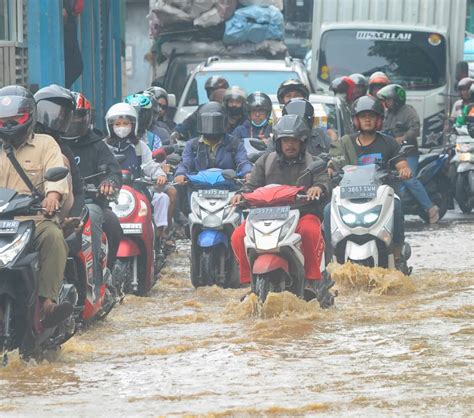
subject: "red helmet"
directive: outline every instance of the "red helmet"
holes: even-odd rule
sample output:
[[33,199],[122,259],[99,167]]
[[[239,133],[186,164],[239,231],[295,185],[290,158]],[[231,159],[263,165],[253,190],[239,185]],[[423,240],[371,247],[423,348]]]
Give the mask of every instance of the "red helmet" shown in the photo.
[[374,89],[378,88],[379,89],[391,83],[391,81],[389,77],[384,73],[380,71],[377,71],[372,74],[369,78],[368,83],[368,88],[369,94],[375,96],[376,92],[374,94]]
[[78,92],[72,92],[75,99],[76,106],[73,115],[69,128],[62,138],[67,139],[77,139],[86,135],[91,129],[93,121],[93,109],[88,99],[82,94]]

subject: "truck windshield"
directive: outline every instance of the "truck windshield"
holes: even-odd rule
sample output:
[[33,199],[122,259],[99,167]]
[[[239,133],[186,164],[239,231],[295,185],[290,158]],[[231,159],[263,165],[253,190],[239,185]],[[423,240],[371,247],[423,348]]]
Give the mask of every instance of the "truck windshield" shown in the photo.
[[318,75],[318,79],[326,83],[340,76],[345,76],[354,73],[361,73],[368,76],[377,71],[381,71],[387,74],[393,83],[399,84],[409,90],[427,90],[442,86],[446,81],[446,39],[438,33],[421,32],[385,31],[372,30],[338,29],[336,30],[329,30],[322,35]]
[[197,73],[187,94],[184,106],[196,106],[208,101],[207,95],[204,86],[207,79],[212,76],[217,75],[223,76],[228,82],[230,86],[239,86],[245,90],[249,94],[256,91],[261,91],[267,94],[276,94],[278,88],[281,83],[288,79],[300,78],[296,72],[288,71],[230,71],[220,72],[206,71]]

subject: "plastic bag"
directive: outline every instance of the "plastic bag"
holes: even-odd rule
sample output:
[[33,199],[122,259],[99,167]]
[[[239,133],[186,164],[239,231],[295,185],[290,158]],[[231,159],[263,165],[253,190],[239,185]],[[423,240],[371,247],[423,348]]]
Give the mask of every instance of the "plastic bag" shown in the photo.
[[225,27],[225,32],[223,40],[227,45],[238,44],[248,42],[258,43],[268,39],[274,39],[279,40],[283,39],[284,26],[282,13],[275,7],[248,6],[237,10],[232,18],[227,21]]

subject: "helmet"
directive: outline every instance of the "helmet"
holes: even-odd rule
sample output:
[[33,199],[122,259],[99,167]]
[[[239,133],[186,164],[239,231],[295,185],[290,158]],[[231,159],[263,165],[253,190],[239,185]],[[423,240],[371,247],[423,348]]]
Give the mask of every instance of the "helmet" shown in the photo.
[[150,101],[152,106],[153,113],[153,117],[152,122],[156,121],[159,117],[159,111],[161,106],[160,105],[157,98],[156,98],[154,94],[149,91],[145,90],[142,94],[149,98]]
[[[227,111],[229,116],[242,116],[246,110],[247,101],[247,95],[245,91],[241,88],[237,86],[232,86],[226,90],[223,99],[223,104]],[[229,106],[229,100],[235,100],[241,103],[241,107],[237,107]]]
[[474,83],[472,84],[471,85],[469,89],[469,97],[470,101],[474,101]]
[[219,89],[225,89],[229,88],[229,85],[226,79],[219,75],[216,75],[211,77],[205,82],[205,86],[204,87],[207,93],[208,98],[214,90]]
[[278,89],[277,93],[277,97],[280,104],[283,104],[283,98],[288,92],[292,91],[296,91],[300,92],[303,98],[308,99],[310,94],[308,87],[301,81],[297,79],[290,79],[281,83]]
[[344,94],[349,102],[352,102],[355,86],[355,82],[351,78],[347,76],[342,76],[344,77],[339,77],[333,80],[330,85],[330,90],[333,91],[334,95],[339,94]]
[[469,77],[464,77],[458,82],[457,86],[457,90],[469,90],[474,81],[474,79],[473,79]]
[[150,127],[153,121],[153,106],[149,96],[142,94],[134,94],[126,97],[124,102],[134,107],[137,112],[138,116],[138,128],[137,126],[138,136],[142,136]]
[[73,115],[72,120],[67,131],[62,138],[67,139],[76,139],[85,136],[90,130],[93,123],[93,109],[90,102],[88,100],[84,95],[78,92],[72,92],[73,97],[74,95],[76,106]]
[[37,118],[37,109],[35,100],[31,92],[20,86],[13,85],[0,88],[0,139],[16,147],[18,147],[31,137]]
[[128,120],[133,124],[132,129],[136,137],[138,136],[138,114],[134,107],[126,103],[117,103],[109,108],[105,116],[106,127],[109,138],[113,136],[113,132],[111,127],[115,121],[122,118]]
[[271,100],[269,96],[262,92],[258,91],[251,94],[247,97],[247,106],[249,111],[257,110],[261,110],[265,111],[268,118],[272,110],[273,105]]
[[363,75],[359,73],[354,73],[349,76],[350,79],[354,82],[355,86],[354,90],[353,99],[354,100],[362,96],[367,94],[368,84],[367,78]]
[[299,98],[295,98],[290,100],[283,108],[282,115],[298,115],[306,122],[309,129],[312,129],[313,124],[314,112],[314,108],[308,100]]
[[222,136],[226,133],[227,127],[227,113],[223,105],[217,102],[212,102],[212,101],[203,105],[198,109],[197,118],[196,129],[199,135],[212,136]]
[[401,86],[396,84],[389,84],[378,91],[377,98],[381,100],[393,99],[395,104],[396,109],[402,107],[406,102],[406,93],[405,89]]
[[290,137],[298,139],[302,142],[302,146],[300,152],[304,154],[306,147],[306,143],[311,133],[308,127],[306,122],[300,116],[293,114],[289,114],[281,117],[277,123],[273,128],[273,139],[275,142],[275,148],[277,153],[281,154],[282,150],[281,145],[281,139],[286,137]]
[[164,98],[168,101],[168,95],[167,91],[163,88],[155,86],[151,86],[145,90],[145,94],[147,92],[151,93],[158,101],[158,99],[163,97]]
[[379,88],[383,87],[387,85],[391,82],[388,76],[384,73],[380,71],[377,71],[372,74],[369,78],[368,82],[368,86],[369,94],[374,95],[374,89],[378,87]]
[[372,96],[365,95],[361,97],[354,102],[351,109],[351,113],[353,124],[356,130],[360,130],[359,118],[358,120],[357,116],[361,113],[367,111],[373,112],[377,114],[377,120],[376,131],[381,129],[384,116],[384,109],[382,103],[377,99]]
[[66,133],[69,127],[76,105],[75,99],[70,90],[58,85],[53,84],[40,89],[35,93],[34,98],[37,104],[38,117],[37,122],[44,128],[46,132],[53,135],[62,135]]

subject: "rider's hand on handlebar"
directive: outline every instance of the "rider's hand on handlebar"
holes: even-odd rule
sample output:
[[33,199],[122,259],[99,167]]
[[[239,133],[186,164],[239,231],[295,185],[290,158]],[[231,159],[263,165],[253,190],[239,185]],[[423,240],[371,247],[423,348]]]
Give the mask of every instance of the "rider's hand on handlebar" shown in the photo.
[[402,180],[407,180],[411,178],[412,176],[412,172],[410,168],[406,167],[405,167],[398,170],[399,175]]
[[322,189],[318,186],[316,186],[308,189],[306,193],[308,201],[309,200],[316,200],[320,198],[323,193]]
[[242,195],[240,193],[236,193],[231,199],[230,203],[234,206],[238,205],[242,200]]
[[61,196],[59,193],[55,192],[49,192],[45,198],[44,199],[42,203],[43,212],[45,213],[45,216],[52,216],[56,213],[55,212],[59,210],[60,206],[60,202]]
[[176,184],[182,185],[186,183],[186,177],[183,175],[180,175],[176,176],[174,180]]
[[156,185],[159,186],[165,185],[167,182],[167,176],[159,176],[156,181]]
[[115,188],[113,184],[109,182],[104,182],[99,185],[98,194],[100,195],[107,196],[105,197],[113,195],[115,192]]
[[251,178],[251,174],[250,172],[248,173],[244,176],[245,182],[249,182]]

